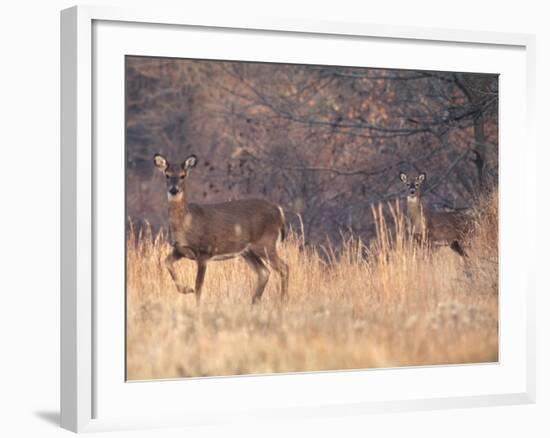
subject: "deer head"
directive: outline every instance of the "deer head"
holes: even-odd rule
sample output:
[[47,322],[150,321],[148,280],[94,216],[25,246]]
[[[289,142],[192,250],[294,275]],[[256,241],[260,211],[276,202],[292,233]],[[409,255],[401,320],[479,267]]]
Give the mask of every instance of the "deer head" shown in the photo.
[[400,172],[399,178],[405,186],[407,190],[407,198],[412,201],[420,199],[421,195],[421,187],[423,182],[425,181],[426,175],[424,172],[421,173],[412,180],[408,178],[407,174]]
[[198,160],[195,155],[191,155],[183,162],[179,165],[171,165],[166,158],[160,154],[155,154],[154,159],[154,165],[166,176],[166,181],[167,195],[170,200],[182,197],[185,191],[185,181],[191,169],[196,166]]

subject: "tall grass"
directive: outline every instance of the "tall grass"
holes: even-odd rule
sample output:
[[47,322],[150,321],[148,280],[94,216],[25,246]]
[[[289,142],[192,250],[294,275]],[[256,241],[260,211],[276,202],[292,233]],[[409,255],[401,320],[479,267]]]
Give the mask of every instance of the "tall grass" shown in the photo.
[[[277,274],[273,272],[260,304],[252,307],[250,303],[256,277],[241,259],[209,263],[200,308],[196,305],[194,295],[179,295],[162,262],[170,249],[163,233],[153,236],[147,228],[127,241],[127,374],[128,380],[184,377],[287,372],[486,362],[498,361],[498,203],[496,192],[480,201],[472,216],[475,226],[468,250],[469,258],[465,261],[448,248],[430,249],[415,244],[408,237],[406,222],[397,204],[389,204],[373,208],[377,237],[369,245],[356,238],[343,238],[338,250],[330,243],[317,247],[305,247],[300,233],[291,232],[279,249],[290,268],[289,301],[281,306]],[[187,285],[194,285],[195,263],[184,259],[178,264],[179,274]]]

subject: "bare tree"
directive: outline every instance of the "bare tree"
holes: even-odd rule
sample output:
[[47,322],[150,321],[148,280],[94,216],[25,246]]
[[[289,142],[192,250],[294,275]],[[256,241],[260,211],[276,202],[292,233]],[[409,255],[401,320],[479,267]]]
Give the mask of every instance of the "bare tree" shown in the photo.
[[128,208],[130,215],[149,219],[155,226],[163,225],[162,210],[138,182],[153,177],[141,163],[159,151],[177,160],[189,153],[197,153],[204,163],[197,173],[194,190],[204,202],[249,197],[263,197],[283,205],[293,226],[297,227],[300,215],[308,242],[316,242],[343,232],[353,232],[369,237],[372,231],[370,204],[400,196],[401,191],[397,175],[400,170],[426,171],[428,175],[425,200],[431,207],[448,209],[468,207],[482,188],[492,187],[498,177],[498,79],[496,75],[299,65],[144,58],[130,58],[127,65],[127,128],[129,179],[137,181],[128,190]]

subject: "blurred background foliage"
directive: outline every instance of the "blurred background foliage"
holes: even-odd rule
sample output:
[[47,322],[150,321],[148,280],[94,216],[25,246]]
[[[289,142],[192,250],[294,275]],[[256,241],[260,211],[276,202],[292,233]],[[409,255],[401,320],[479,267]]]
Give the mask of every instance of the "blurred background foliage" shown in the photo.
[[480,193],[496,186],[498,179],[498,76],[486,74],[239,62],[228,62],[127,56],[126,73],[127,213],[137,227],[148,221],[156,231],[167,226],[167,213],[164,180],[151,164],[154,153],[161,152],[175,163],[194,152],[200,161],[187,181],[188,202],[209,203],[241,198],[260,197],[282,205],[291,227],[296,228],[303,226],[306,242],[314,244],[352,234],[368,239],[375,235],[370,205],[403,196],[398,171],[428,173],[424,201],[434,209],[468,209]]

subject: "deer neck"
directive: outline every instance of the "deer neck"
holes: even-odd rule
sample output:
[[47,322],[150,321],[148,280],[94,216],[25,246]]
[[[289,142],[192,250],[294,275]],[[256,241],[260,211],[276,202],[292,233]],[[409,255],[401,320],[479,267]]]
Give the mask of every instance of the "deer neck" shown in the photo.
[[184,230],[186,224],[189,220],[189,212],[186,205],[185,199],[185,195],[182,191],[177,195],[169,197],[168,202],[169,220],[170,228],[173,238],[181,231]]
[[421,232],[425,225],[423,208],[420,196],[416,196],[412,197],[410,195],[407,199],[407,213],[412,226],[414,227],[417,232]]

